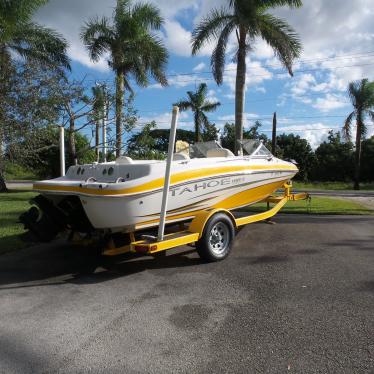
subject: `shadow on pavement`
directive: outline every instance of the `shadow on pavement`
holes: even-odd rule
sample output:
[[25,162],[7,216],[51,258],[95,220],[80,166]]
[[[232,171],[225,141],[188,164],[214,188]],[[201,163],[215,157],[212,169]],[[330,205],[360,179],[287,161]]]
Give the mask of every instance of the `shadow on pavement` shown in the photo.
[[65,244],[51,243],[51,244],[28,248],[18,252],[9,253],[0,257],[0,290],[64,284],[68,283],[81,284],[94,284],[137,273],[150,269],[156,269],[175,268],[202,264],[201,258],[187,256],[195,250],[190,250],[156,258],[148,256],[142,256],[134,254],[127,254],[108,258],[96,254],[89,248],[73,248]]

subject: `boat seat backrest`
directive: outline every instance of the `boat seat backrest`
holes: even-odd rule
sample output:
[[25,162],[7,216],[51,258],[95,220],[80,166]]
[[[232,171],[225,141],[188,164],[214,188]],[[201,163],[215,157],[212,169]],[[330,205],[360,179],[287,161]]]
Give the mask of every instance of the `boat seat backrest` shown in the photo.
[[179,161],[188,160],[190,159],[189,156],[184,153],[174,153],[173,156],[173,161]]
[[207,152],[207,157],[233,157],[234,155],[229,149],[223,148],[217,148],[213,149],[209,149]]
[[131,158],[127,156],[121,156],[117,158],[116,161],[117,164],[132,164],[133,162],[132,158]]

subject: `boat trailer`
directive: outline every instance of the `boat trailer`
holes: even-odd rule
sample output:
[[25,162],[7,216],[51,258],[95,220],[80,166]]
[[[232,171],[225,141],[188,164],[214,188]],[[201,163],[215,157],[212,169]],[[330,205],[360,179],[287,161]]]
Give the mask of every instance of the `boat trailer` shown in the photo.
[[[103,250],[102,254],[106,256],[113,256],[130,252],[148,255],[156,255],[169,249],[187,245],[194,246],[203,259],[210,262],[221,260],[227,257],[231,250],[236,231],[242,226],[255,222],[267,220],[274,216],[288,201],[309,200],[310,196],[306,193],[291,193],[292,183],[285,183],[283,194],[270,196],[261,202],[267,203],[268,208],[266,211],[254,214],[246,214],[229,211],[225,209],[208,209],[199,214],[188,224],[181,224],[175,229],[163,236],[162,240],[159,240],[157,236],[147,235],[142,235],[137,241],[135,233],[123,234],[128,236],[129,240],[128,244],[118,246],[113,238],[109,238],[108,242]],[[270,209],[270,203],[274,205]]]

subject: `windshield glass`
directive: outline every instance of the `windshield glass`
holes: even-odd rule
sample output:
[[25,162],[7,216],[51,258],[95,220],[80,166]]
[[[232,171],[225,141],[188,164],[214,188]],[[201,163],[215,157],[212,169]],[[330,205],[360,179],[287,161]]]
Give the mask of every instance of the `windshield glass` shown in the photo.
[[271,156],[271,152],[263,145],[261,141],[257,140],[249,139],[243,141],[243,148],[249,156],[250,155],[267,156]]
[[191,145],[190,146],[190,157],[193,158],[202,158],[207,157],[207,152],[212,149],[223,148],[215,141],[210,141],[206,142],[197,142]]

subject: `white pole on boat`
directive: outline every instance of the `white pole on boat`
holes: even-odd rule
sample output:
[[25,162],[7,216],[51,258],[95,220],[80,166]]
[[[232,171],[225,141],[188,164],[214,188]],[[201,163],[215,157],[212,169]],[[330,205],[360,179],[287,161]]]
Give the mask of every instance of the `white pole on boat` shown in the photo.
[[163,191],[160,218],[160,222],[158,232],[158,241],[162,241],[164,237],[164,232],[167,207],[169,191],[170,181],[171,165],[173,157],[176,134],[177,120],[178,122],[179,106],[174,106],[173,108],[171,126],[169,140],[168,151],[165,174]]
[[64,132],[64,128],[63,126],[59,126],[59,133],[60,137],[59,139],[60,157],[60,172],[61,176],[65,176],[65,155]]
[[107,160],[106,136],[107,124],[107,107],[106,88],[104,84],[103,86],[104,104],[103,109],[104,113],[103,114],[102,133],[102,140],[103,146],[102,150],[103,156],[103,162],[106,162]]

